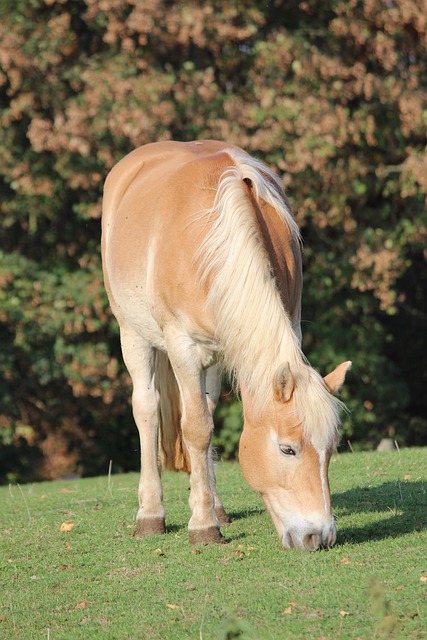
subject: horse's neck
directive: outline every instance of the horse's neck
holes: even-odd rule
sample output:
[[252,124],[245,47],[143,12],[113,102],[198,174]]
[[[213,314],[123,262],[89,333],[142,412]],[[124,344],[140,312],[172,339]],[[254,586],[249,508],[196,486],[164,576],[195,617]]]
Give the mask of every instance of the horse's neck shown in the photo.
[[251,194],[251,203],[260,232],[281,298],[284,309],[292,321],[293,328],[301,342],[300,315],[302,284],[302,262],[300,245],[290,233],[289,230],[272,206],[262,201],[258,203]]

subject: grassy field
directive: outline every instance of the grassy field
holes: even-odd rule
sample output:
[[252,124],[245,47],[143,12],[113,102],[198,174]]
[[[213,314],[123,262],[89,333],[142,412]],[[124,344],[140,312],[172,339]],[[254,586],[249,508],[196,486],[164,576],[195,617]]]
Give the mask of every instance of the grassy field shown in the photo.
[[184,474],[164,473],[164,490],[168,521],[167,535],[141,539],[133,538],[133,521],[137,506],[135,474],[0,488],[0,638],[15,640],[48,640],[197,639],[201,640],[306,638],[317,639],[425,638],[427,575],[426,533],[427,449],[414,449],[383,453],[336,454],[331,461],[330,474],[338,531],[338,543],[332,550],[313,553],[283,550],[259,497],[246,486],[237,463],[218,464],[218,482],[224,503],[234,522],[224,530],[227,544],[192,549],[187,541],[188,479]]

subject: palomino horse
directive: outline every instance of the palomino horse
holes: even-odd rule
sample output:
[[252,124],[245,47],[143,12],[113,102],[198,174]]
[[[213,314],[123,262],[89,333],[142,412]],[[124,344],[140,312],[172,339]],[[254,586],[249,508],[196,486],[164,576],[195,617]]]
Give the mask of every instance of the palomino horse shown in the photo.
[[219,396],[221,366],[233,373],[243,401],[244,419],[239,456],[245,478],[251,487],[261,493],[284,547],[313,550],[334,545],[336,534],[327,473],[330,456],[336,445],[341,403],[331,395],[342,385],[349,362],[343,363],[323,379],[307,362],[301,351],[300,304],[302,282],[299,232],[278,179],[268,168],[238,148],[214,140],[194,143],[164,142],[150,144],[133,151],[112,169],[105,184],[102,226],[102,248],[105,283],[111,306],[120,326],[122,353],[133,382],[132,404],[141,444],[141,471],[135,535],[165,532],[165,521],[160,474],[160,458],[164,467],[190,471],[190,503],[189,538],[192,543],[221,542],[220,526],[228,521],[216,489],[211,447],[213,425],[212,415]]

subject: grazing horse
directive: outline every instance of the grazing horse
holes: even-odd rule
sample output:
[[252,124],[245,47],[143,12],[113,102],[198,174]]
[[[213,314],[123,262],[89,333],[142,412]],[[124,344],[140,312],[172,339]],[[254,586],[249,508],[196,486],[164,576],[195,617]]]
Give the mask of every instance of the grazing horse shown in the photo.
[[220,526],[228,521],[216,488],[211,446],[214,410],[219,396],[221,368],[233,373],[243,403],[244,425],[238,454],[244,477],[252,488],[261,493],[284,547],[313,550],[334,545],[336,535],[327,473],[331,454],[336,446],[341,404],[332,394],[342,385],[349,362],[343,363],[324,378],[311,368],[301,351],[300,306],[302,284],[300,235],[280,183],[272,171],[237,147],[214,141],[184,143],[169,141],[145,145],[126,156],[112,169],[105,183],[102,225],[102,251],[105,285],[113,312],[119,324],[123,357],[133,382],[132,407],[141,442],[141,471],[135,535],[165,532],[165,512],[162,502],[160,466],[190,471],[190,503],[189,538],[192,543],[221,542]]

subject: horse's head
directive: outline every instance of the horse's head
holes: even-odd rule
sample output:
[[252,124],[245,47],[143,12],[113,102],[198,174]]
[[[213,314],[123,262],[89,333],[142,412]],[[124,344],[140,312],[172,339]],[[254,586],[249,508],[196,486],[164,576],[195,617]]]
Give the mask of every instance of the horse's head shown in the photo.
[[256,410],[253,402],[242,389],[245,422],[240,442],[239,457],[245,479],[252,488],[261,493],[284,547],[306,549],[312,551],[333,546],[336,539],[336,528],[332,513],[328,475],[329,460],[338,440],[337,433],[339,402],[331,396],[343,385],[346,372],[352,363],[347,362],[340,365],[323,379],[311,368],[307,368],[304,375],[292,370],[288,363],[279,367],[273,381],[273,398],[262,411]]

